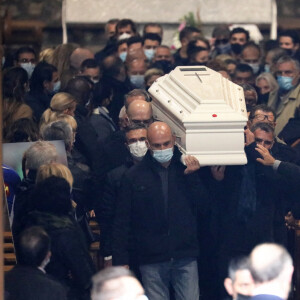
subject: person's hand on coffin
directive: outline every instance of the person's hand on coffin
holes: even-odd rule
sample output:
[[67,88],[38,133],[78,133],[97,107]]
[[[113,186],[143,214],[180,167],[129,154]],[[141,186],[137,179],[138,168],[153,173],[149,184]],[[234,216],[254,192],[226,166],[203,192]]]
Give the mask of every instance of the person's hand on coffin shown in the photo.
[[184,157],[184,161],[186,166],[187,166],[184,172],[185,175],[191,174],[200,169],[200,164],[197,158],[193,156],[189,155],[188,155]]

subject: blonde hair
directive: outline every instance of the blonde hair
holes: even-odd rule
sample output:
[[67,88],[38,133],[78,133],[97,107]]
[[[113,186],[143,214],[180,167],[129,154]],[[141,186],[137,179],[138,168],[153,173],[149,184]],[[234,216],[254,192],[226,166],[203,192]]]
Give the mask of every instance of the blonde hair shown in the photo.
[[52,48],[47,48],[43,50],[42,50],[39,55],[39,62],[44,61],[48,63],[51,63],[54,51],[54,49]]
[[77,128],[77,123],[74,117],[71,116],[66,114],[62,114],[58,115],[56,120],[59,121],[63,121],[67,123],[71,126],[73,133],[76,132]]
[[50,107],[45,111],[44,112],[41,118],[40,125],[44,125],[42,126],[49,124],[49,123],[57,120],[57,116],[64,113],[64,111],[68,109],[72,109],[76,104],[76,101],[74,97],[67,93],[62,92],[55,94],[52,98],[50,103]]
[[38,183],[52,176],[60,177],[65,179],[69,184],[71,189],[73,185],[73,177],[69,168],[62,164],[58,163],[49,163],[43,165],[39,167],[37,172],[36,183]]
[[279,89],[278,83],[277,82],[274,76],[270,73],[264,72],[265,73],[261,73],[256,79],[256,85],[257,87],[258,82],[263,79],[266,80],[270,87],[270,90],[271,92],[275,90]]
[[64,71],[70,69],[70,57],[73,52],[78,46],[77,44],[68,43],[66,44],[61,44],[56,47],[53,54],[50,64],[54,65],[57,68],[59,77],[60,77],[63,72]]
[[144,78],[145,83],[147,83],[147,82],[151,77],[155,75],[159,76],[163,76],[164,74],[164,73],[161,69],[155,68],[150,68],[152,69],[148,69],[145,73]]

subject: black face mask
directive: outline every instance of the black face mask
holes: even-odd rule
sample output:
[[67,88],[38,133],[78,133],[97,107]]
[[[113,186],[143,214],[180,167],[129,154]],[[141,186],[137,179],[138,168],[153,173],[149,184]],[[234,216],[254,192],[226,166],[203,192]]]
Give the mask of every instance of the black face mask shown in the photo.
[[268,102],[269,97],[269,93],[264,93],[266,94],[258,94],[258,104],[267,104]]
[[240,44],[236,43],[232,44],[231,45],[231,50],[236,54],[240,54],[242,49],[242,46]]
[[152,67],[154,68],[158,68],[162,70],[163,70],[164,73],[167,74],[174,69],[174,67],[170,61],[166,60],[160,60],[153,63]]
[[293,49],[284,49],[287,55],[292,56],[293,56],[294,52]]

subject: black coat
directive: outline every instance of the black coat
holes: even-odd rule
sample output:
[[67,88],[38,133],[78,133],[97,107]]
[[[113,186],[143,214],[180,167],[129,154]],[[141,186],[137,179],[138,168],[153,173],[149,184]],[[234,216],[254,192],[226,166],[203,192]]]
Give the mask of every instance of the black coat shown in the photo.
[[58,282],[53,279],[49,276],[37,268],[24,266],[16,265],[12,270],[5,274],[5,290],[8,294],[8,300],[21,300],[25,299],[44,300],[67,300],[66,291],[64,287]]
[[75,118],[77,122],[78,127],[74,145],[77,151],[78,151],[86,158],[86,162],[91,170],[91,178],[89,186],[88,198],[92,200],[87,203],[89,209],[93,209],[95,202],[99,201],[101,197],[102,193],[102,186],[105,178],[104,163],[102,149],[97,141],[98,137],[96,132],[93,126],[89,123],[88,118],[88,112],[86,108],[82,105],[78,104],[76,108],[75,114]]
[[49,234],[51,241],[51,251],[52,255],[49,263],[46,268],[46,272],[54,277],[63,284],[70,287],[68,298],[76,297],[72,299],[89,299],[89,292],[92,284],[91,282],[91,278],[95,273],[95,267],[89,254],[83,234],[81,230],[71,216],[58,216],[46,213],[38,212],[30,212],[24,223],[25,227],[34,226],[40,226]]
[[44,111],[49,108],[51,100],[51,99],[53,95],[48,94],[44,93],[30,92],[25,95],[25,103],[30,106],[33,112],[34,118],[37,123],[39,123],[41,117]]
[[14,240],[16,244],[18,240],[18,236],[22,230],[22,220],[29,212],[31,208],[30,205],[31,194],[33,191],[35,186],[36,174],[36,170],[29,170],[28,174],[27,175],[22,181],[18,187],[16,192],[16,196],[14,201],[13,210],[14,215],[13,219],[12,228],[12,232],[14,239]]
[[[265,166],[255,161],[261,155],[255,150],[256,144],[254,143],[245,148],[249,164],[252,165],[254,171],[252,179],[256,195],[255,209],[247,216],[243,216],[239,210],[242,190],[242,185],[245,179],[244,166],[226,166],[225,177],[223,181],[215,185],[216,202],[214,208],[218,215],[219,240],[222,253],[234,255],[247,255],[255,245],[265,242],[274,242],[285,243],[286,241],[284,222],[284,216],[291,204],[291,197],[289,197],[289,189],[290,185],[270,167]],[[271,150],[272,155],[277,159],[287,161],[295,161],[297,158],[295,151],[286,145],[275,142]]]
[[116,205],[120,190],[121,184],[121,180],[124,174],[129,168],[133,166],[133,162],[128,161],[128,163],[120,166],[110,171],[107,175],[106,181],[104,187],[103,197],[98,209],[96,212],[97,219],[100,227],[100,235],[101,253],[104,257],[112,255],[112,241],[113,221],[115,216],[116,210]]
[[110,115],[101,107],[99,107],[96,114],[95,112],[90,116],[89,121],[92,125],[97,133],[99,142],[105,142],[105,141],[112,133],[116,131],[118,127],[110,117]]
[[113,246],[113,263],[116,265],[124,265],[128,264],[128,249],[129,235],[133,235],[133,245],[137,253],[140,264],[145,264],[162,262],[167,261],[173,258],[178,259],[198,256],[198,247],[196,217],[201,202],[207,199],[203,194],[205,190],[197,173],[192,174],[185,176],[184,173],[185,166],[180,162],[180,153],[175,147],[174,155],[168,169],[168,196],[166,202],[163,193],[163,187],[158,170],[163,167],[158,162],[154,160],[149,152],[140,163],[132,167],[124,176],[117,208],[114,227]]

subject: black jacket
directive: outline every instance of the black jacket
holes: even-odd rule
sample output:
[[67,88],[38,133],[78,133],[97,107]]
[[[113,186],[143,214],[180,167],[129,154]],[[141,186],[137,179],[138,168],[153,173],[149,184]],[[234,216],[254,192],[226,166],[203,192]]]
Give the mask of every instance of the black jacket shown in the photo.
[[52,255],[49,263],[46,268],[46,272],[51,275],[63,284],[70,288],[68,298],[72,299],[89,299],[89,291],[92,285],[91,278],[95,273],[95,268],[87,248],[83,233],[71,216],[59,216],[47,213],[39,212],[35,211],[28,214],[27,218],[24,221],[24,227],[36,226],[40,226],[49,234],[51,241],[51,251]]
[[173,258],[177,259],[191,257],[197,257],[198,253],[197,228],[196,221],[197,212],[200,206],[200,201],[205,201],[207,196],[203,196],[204,188],[197,172],[186,176],[184,174],[185,167],[180,161],[181,153],[175,148],[174,154],[171,163],[167,169],[168,175],[168,195],[166,200],[164,197],[162,182],[159,173],[159,168],[163,168],[158,162],[154,160],[149,151],[140,163],[132,167],[124,176],[122,183],[120,196],[117,206],[114,228],[113,247],[113,263],[116,265],[123,265],[128,264],[128,244],[129,234],[133,236],[133,245],[138,255],[139,263],[144,264],[155,263],[167,261]]
[[27,175],[22,181],[18,187],[16,193],[16,195],[13,207],[13,213],[12,232],[14,239],[15,243],[17,243],[19,234],[22,230],[22,220],[29,212],[31,208],[30,209],[30,204],[31,194],[33,191],[35,186],[36,174],[36,170],[29,170],[28,174]]
[[124,174],[129,168],[133,166],[133,161],[128,161],[127,163],[120,166],[110,171],[107,175],[106,181],[104,187],[103,197],[99,206],[99,208],[96,212],[97,219],[100,227],[101,236],[100,234],[101,253],[104,257],[112,255],[112,245],[111,247],[112,239],[113,221],[115,216],[117,199],[120,191],[121,184],[121,180]]
[[89,123],[88,118],[88,112],[86,108],[82,105],[78,104],[76,108],[75,114],[75,118],[77,122],[77,132],[74,145],[77,151],[78,151],[86,158],[86,162],[92,171],[90,172],[91,178],[90,183],[88,194],[89,192],[88,198],[92,200],[87,203],[89,209],[93,209],[95,203],[101,198],[102,190],[102,186],[105,178],[104,165],[105,163],[102,158],[103,157],[102,150],[97,140],[98,136],[93,126]]
[[25,299],[46,300],[50,300],[54,299],[59,300],[67,300],[66,291],[64,287],[58,282],[53,279],[49,276],[37,268],[25,266],[16,265],[12,270],[5,274],[5,290],[8,294],[8,300],[21,300]]
[[51,99],[53,95],[48,94],[44,93],[30,92],[25,95],[25,103],[30,106],[33,112],[34,118],[37,123],[39,123],[41,117],[44,111],[49,108],[51,100]]
[[105,142],[106,139],[114,132],[118,129],[118,128],[114,122],[110,117],[110,116],[102,107],[98,107],[95,113],[95,110],[91,116],[90,115],[89,121],[92,125],[97,133],[99,142]]

